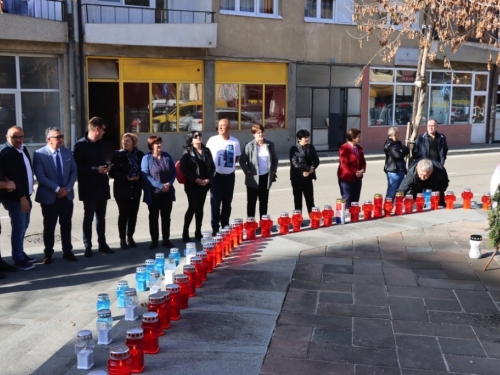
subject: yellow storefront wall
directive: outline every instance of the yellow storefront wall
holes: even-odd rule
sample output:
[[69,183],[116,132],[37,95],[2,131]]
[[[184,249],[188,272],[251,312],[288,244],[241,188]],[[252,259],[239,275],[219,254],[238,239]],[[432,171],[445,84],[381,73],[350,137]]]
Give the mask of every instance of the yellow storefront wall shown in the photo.
[[252,62],[235,62],[219,61],[215,63],[215,79],[217,83],[256,83],[279,84],[287,84],[287,79],[288,67],[286,63],[274,63]]

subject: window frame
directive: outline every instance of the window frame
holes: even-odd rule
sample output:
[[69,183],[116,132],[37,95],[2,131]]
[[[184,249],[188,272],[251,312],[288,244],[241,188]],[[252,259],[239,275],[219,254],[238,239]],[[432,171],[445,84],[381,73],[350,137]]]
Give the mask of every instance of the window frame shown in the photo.
[[316,5],[316,17],[304,16],[304,22],[311,23],[325,23],[336,24],[351,25],[355,25],[351,17],[350,21],[345,22],[337,19],[338,10],[337,12],[339,2],[343,2],[348,5],[351,4],[349,8],[351,15],[353,11],[352,2],[348,0],[333,0],[334,4],[333,5],[333,19],[320,18],[321,12],[321,0],[317,0]]
[[286,0],[273,0],[273,14],[263,13],[259,13],[259,4],[260,0],[254,0],[254,12],[241,11],[241,4],[240,0],[234,0],[235,4],[235,10],[231,10],[223,9],[219,5],[219,10],[220,14],[232,15],[250,17],[268,18],[277,19],[282,19],[280,8],[280,2]]

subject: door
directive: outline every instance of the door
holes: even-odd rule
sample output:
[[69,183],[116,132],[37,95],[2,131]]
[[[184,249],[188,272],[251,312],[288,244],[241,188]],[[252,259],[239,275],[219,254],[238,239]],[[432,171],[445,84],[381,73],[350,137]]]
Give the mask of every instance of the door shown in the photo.
[[485,143],[486,115],[486,95],[474,95],[473,98],[472,116],[471,143]]

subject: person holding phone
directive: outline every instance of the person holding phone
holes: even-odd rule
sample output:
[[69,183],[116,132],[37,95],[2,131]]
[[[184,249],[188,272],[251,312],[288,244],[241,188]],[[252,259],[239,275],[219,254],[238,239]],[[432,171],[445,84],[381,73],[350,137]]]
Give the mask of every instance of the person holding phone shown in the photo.
[[105,229],[105,219],[107,206],[107,202],[110,198],[110,188],[108,175],[113,165],[106,163],[104,147],[102,142],[102,138],[106,130],[106,125],[103,119],[99,117],[94,117],[89,120],[88,130],[82,138],[75,143],[74,148],[74,156],[77,166],[79,200],[83,201],[84,209],[84,215],[82,227],[83,231],[83,240],[85,248],[85,257],[92,257],[92,226],[94,215],[96,218],[96,228],[98,237],[99,251],[108,254],[113,254],[116,252],[110,248],[106,242]]

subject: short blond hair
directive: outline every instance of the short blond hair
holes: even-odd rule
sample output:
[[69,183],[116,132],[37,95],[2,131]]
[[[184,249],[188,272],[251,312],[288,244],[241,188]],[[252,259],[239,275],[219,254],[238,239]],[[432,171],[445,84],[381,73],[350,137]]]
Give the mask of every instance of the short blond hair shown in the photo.
[[124,133],[122,137],[122,141],[127,137],[131,139],[133,143],[133,147],[137,147],[138,143],[139,143],[139,139],[137,135],[133,133]]

